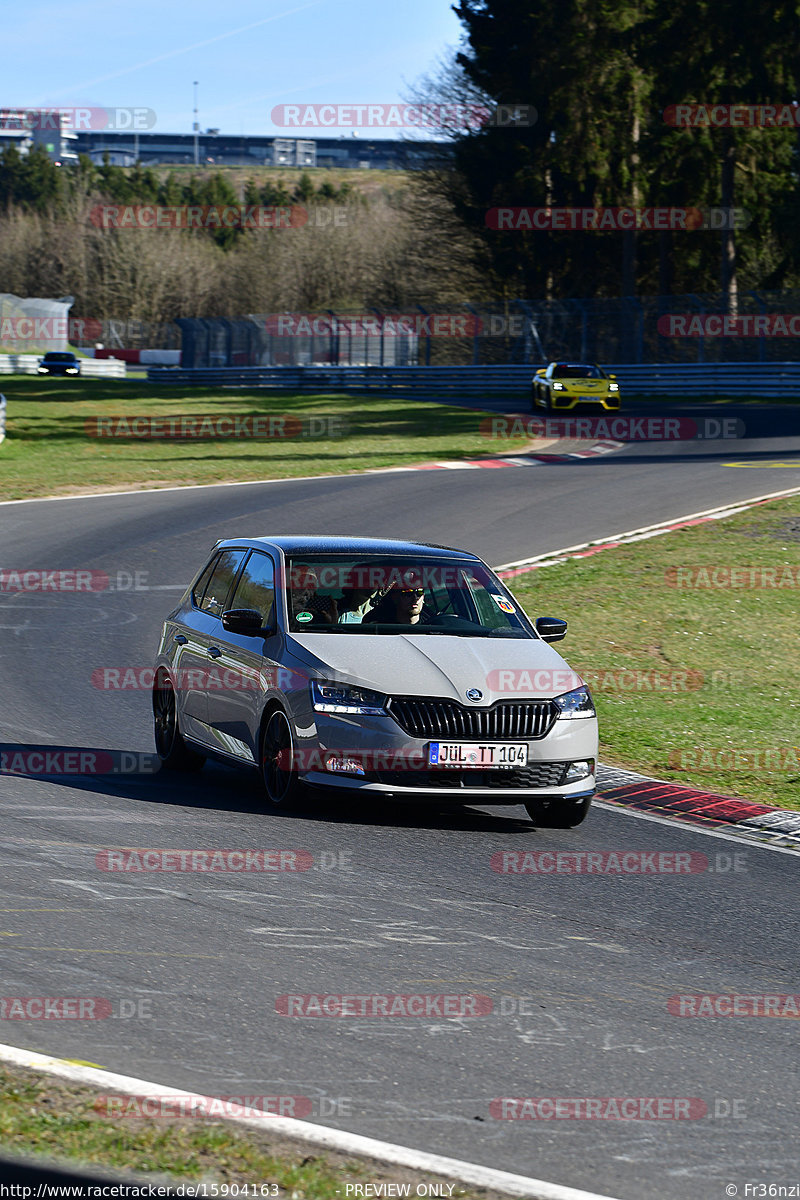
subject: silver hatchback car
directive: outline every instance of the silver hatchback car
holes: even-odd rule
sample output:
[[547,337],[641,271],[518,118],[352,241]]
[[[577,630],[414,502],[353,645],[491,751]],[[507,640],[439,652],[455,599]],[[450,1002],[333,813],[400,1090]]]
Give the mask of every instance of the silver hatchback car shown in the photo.
[[532,623],[500,580],[481,559],[465,551],[414,542],[328,537],[266,537],[222,540],[164,624],[157,655],[153,695],[156,749],[165,768],[196,769],[209,757],[260,772],[269,806],[290,806],[303,786],[410,800],[524,806],[537,826],[570,828],[585,820],[594,793],[598,740],[597,719],[589,689],[548,643],[563,639],[567,622],[543,616]]

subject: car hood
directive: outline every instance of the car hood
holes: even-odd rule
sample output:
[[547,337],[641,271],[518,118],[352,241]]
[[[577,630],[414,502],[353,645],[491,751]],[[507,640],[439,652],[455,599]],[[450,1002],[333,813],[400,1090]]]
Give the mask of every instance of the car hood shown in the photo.
[[294,635],[289,640],[303,666],[316,676],[364,686],[385,694],[440,697],[465,702],[467,689],[479,689],[483,694],[480,702],[487,705],[501,699],[551,698],[581,686],[582,680],[545,641],[428,635]]

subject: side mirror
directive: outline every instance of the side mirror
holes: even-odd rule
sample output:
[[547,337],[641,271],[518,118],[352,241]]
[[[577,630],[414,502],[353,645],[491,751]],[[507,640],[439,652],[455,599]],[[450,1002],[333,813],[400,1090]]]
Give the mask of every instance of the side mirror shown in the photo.
[[221,617],[223,627],[226,631],[245,636],[256,636],[260,634],[266,635],[273,632],[273,627],[264,627],[262,616],[257,610],[243,609],[226,610]]
[[609,374],[608,378],[611,380],[616,380],[617,376],[614,374]]
[[542,639],[548,643],[562,640],[565,636],[567,629],[567,622],[561,619],[549,617],[538,617],[535,622],[535,627],[537,632]]
[[546,374],[546,368],[542,368],[540,369],[539,369],[535,372],[536,376],[540,376]]

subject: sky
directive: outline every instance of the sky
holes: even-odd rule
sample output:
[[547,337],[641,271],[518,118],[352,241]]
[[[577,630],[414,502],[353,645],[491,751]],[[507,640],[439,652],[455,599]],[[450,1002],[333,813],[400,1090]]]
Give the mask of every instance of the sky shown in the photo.
[[[221,133],[278,136],[400,136],[404,131],[389,126],[398,115],[373,113],[371,129],[365,125],[369,115],[326,108],[310,113],[306,106],[401,104],[420,77],[435,70],[437,61],[461,41],[462,27],[451,9],[452,0],[237,0],[229,5],[215,0],[196,0],[190,5],[151,0],[116,5],[108,0],[72,0],[67,4],[46,0],[31,0],[28,4],[5,7],[0,108],[81,107],[153,111],[134,119],[157,132],[191,133],[196,92],[199,129],[218,128]],[[294,110],[272,111],[283,105],[299,106]],[[119,124],[135,118],[119,115]],[[305,124],[312,115],[320,125]],[[91,116],[92,128],[102,118]]]

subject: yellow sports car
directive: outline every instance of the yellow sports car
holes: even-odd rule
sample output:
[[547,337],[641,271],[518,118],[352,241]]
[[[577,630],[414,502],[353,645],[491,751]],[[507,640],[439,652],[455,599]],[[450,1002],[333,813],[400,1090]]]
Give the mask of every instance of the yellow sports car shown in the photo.
[[618,410],[620,406],[620,391],[615,375],[607,375],[598,365],[583,363],[553,362],[537,371],[532,381],[532,408],[542,405],[546,410],[568,410],[582,404],[599,404],[605,411]]

